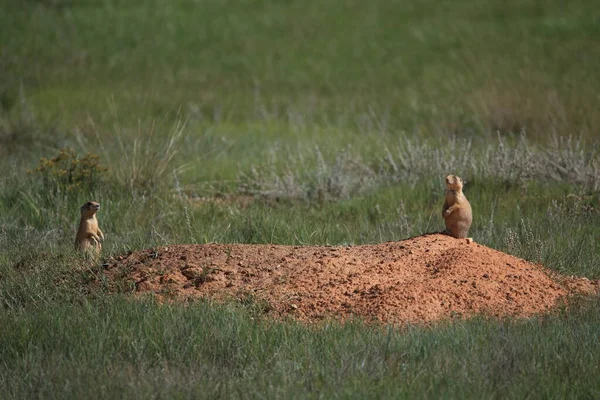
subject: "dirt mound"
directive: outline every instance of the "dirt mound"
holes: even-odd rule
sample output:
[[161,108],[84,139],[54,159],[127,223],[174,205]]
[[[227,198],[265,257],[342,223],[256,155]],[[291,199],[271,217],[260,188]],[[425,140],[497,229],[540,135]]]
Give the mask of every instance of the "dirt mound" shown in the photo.
[[125,279],[138,294],[152,292],[160,296],[191,297],[205,297],[221,300],[232,298],[259,300],[273,316],[289,316],[310,322],[329,317],[344,319],[353,315],[388,322],[421,322],[480,314],[496,316],[526,316],[547,311],[571,293],[592,293],[598,291],[598,281],[562,277],[543,267],[481,245],[439,234],[431,234],[402,241],[373,245],[349,246],[301,246],[229,244],[177,245],[142,251],[111,260],[105,274],[115,285]]

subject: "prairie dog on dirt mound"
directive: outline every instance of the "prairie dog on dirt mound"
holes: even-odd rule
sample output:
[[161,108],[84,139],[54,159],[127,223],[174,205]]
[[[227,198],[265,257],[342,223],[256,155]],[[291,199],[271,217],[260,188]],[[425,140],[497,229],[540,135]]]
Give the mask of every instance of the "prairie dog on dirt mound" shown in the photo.
[[455,175],[448,175],[446,178],[445,202],[443,208],[442,215],[445,221],[446,229],[446,233],[457,238],[466,238],[472,222],[472,210],[469,202],[463,193],[463,180],[459,177]]
[[99,257],[102,246],[101,242],[104,240],[104,236],[98,225],[98,221],[96,217],[96,213],[100,208],[100,204],[93,201],[85,203],[80,209],[81,211],[81,217],[78,231],[76,236],[75,245],[77,249],[95,258]]

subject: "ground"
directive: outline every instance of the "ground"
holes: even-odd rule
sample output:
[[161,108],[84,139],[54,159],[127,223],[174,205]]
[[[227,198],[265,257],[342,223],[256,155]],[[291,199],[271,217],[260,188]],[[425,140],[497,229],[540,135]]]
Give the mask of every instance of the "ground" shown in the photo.
[[289,317],[307,322],[314,322],[327,318],[345,319],[355,317],[390,323],[418,323],[480,314],[498,317],[508,316],[525,317],[542,313],[564,302],[569,295],[593,293],[598,290],[599,281],[561,276],[544,267],[476,243],[440,234],[429,234],[397,242],[355,246],[301,246],[226,244],[177,245],[146,250],[110,260],[105,272],[113,289],[131,288],[138,294],[154,293],[161,298],[187,299],[201,297],[219,300],[235,299],[257,302],[269,315],[285,318]]

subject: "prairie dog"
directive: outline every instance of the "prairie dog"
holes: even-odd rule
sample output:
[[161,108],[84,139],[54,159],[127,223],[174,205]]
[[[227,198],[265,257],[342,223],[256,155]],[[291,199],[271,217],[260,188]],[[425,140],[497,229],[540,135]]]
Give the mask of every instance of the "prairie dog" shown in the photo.
[[104,235],[98,225],[98,221],[96,217],[96,213],[100,208],[100,204],[93,201],[85,203],[80,209],[81,211],[81,217],[78,231],[76,236],[75,245],[77,249],[98,259],[102,246],[101,242],[104,240]]
[[466,238],[472,222],[472,210],[469,202],[463,193],[463,180],[459,177],[455,175],[448,175],[446,178],[445,202],[443,208],[442,215],[445,221],[446,229],[446,233],[457,238]]

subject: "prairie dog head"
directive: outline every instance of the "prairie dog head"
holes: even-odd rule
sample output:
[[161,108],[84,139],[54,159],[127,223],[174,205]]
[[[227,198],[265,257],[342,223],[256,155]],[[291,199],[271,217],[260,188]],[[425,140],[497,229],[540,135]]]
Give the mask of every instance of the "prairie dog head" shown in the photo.
[[86,217],[88,218],[94,216],[94,215],[100,208],[100,204],[96,202],[92,201],[88,202],[87,202],[83,205],[80,207],[82,217]]
[[449,190],[458,191],[462,191],[463,185],[464,184],[462,179],[458,176],[454,175],[448,175],[445,180],[447,189]]

